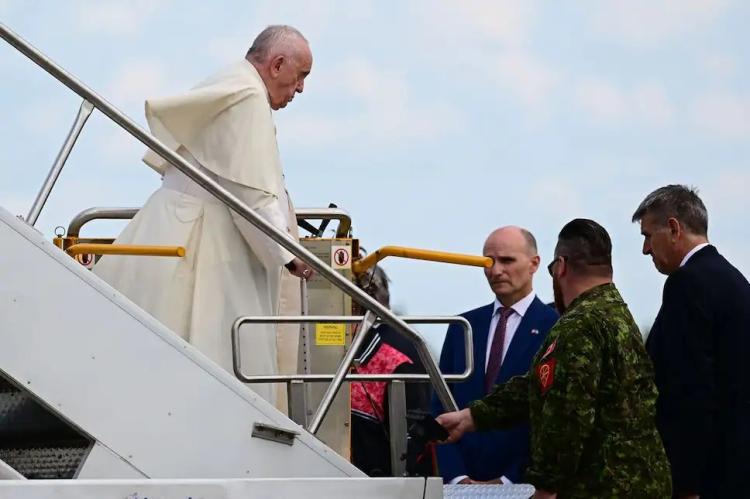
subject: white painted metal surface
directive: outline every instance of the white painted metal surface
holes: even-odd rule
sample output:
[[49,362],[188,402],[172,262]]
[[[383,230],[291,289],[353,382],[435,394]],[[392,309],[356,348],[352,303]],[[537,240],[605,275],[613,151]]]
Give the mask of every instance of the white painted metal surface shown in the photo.
[[148,478],[145,474],[134,467],[129,462],[122,458],[100,443],[96,442],[79,470],[76,478],[83,479],[92,479],[113,477],[129,479],[137,479]]
[[4,461],[0,460],[0,480],[25,480],[25,478],[21,475],[14,469],[5,463]]
[[[0,207],[0,315],[4,324],[0,331],[0,369],[141,474],[151,478],[337,477],[364,476],[360,471],[314,438],[184,341],[51,244],[43,236]],[[255,421],[301,431],[293,446],[251,438],[252,425]],[[125,477],[121,468],[106,465],[113,456],[95,452],[84,466],[85,475],[115,478]]]
[[240,480],[134,480],[130,481],[98,480],[0,481],[0,498],[27,499],[45,499],[53,497],[57,499],[188,499],[335,499],[442,499],[442,484],[440,479],[434,478],[427,480],[420,478],[373,478],[320,479],[262,479]]

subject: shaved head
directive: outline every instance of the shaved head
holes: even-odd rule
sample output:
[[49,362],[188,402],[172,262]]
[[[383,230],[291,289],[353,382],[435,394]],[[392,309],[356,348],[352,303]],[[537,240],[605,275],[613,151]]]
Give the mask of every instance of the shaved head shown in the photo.
[[514,226],[506,226],[495,230],[488,236],[483,248],[483,255],[493,259],[492,267],[485,268],[485,275],[491,288],[500,302],[505,306],[511,306],[532,292],[532,278],[539,265],[539,259],[535,237],[528,230]]
[[488,237],[485,246],[492,240],[499,240],[507,243],[514,244],[519,248],[523,247],[529,256],[537,256],[538,252],[536,240],[531,232],[523,228],[516,226],[507,226],[496,229]]

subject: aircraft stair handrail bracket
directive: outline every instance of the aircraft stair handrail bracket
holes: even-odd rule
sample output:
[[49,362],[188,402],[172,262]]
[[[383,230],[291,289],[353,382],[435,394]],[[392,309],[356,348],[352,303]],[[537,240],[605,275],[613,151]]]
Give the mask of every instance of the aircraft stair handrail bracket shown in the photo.
[[[80,106],[79,111],[71,127],[67,136],[56,157],[52,167],[49,172],[26,217],[25,221],[32,226],[36,223],[41,212],[78,138],[94,108],[92,103],[84,99]],[[2,25],[0,22],[0,29]]]
[[[240,329],[245,324],[298,324],[335,323],[352,324],[359,323],[365,318],[361,316],[324,316],[303,315],[299,316],[253,316],[239,317],[232,326],[231,338],[233,357],[233,369],[237,378],[244,383],[289,383],[293,381],[316,382],[329,382],[334,378],[334,374],[310,374],[248,375],[242,372],[239,346],[241,341],[240,336]],[[408,324],[459,324],[463,331],[463,339],[465,351],[465,368],[463,372],[458,374],[443,374],[444,379],[451,382],[460,382],[468,380],[474,369],[473,342],[473,333],[470,323],[465,318],[458,316],[404,316],[400,317]],[[344,379],[349,382],[380,381],[428,381],[430,377],[425,374],[413,374],[409,373],[395,374],[358,374],[348,373]]]
[[139,208],[121,207],[92,207],[81,212],[74,216],[68,227],[67,233],[67,237],[72,238],[79,238],[83,226],[87,223],[94,220],[103,219],[128,220],[133,218],[139,210]]
[[[140,208],[132,207],[93,207],[82,211],[73,217],[69,225],[66,233],[68,238],[78,238],[84,225],[94,220],[105,219],[112,219],[125,220],[132,219],[138,212]],[[325,221],[336,220],[340,223],[336,230],[336,238],[344,238],[349,237],[351,228],[351,217],[344,209],[337,208],[296,208],[295,212],[298,223],[302,223],[311,220],[321,220]],[[319,228],[313,228],[317,231]]]
[[123,220],[132,219],[137,213],[139,208],[92,207],[79,213],[70,222],[66,235],[62,227],[57,227],[60,231],[54,241],[55,245],[59,247],[71,256],[75,257],[79,255],[117,255],[142,256],[185,257],[185,248],[180,246],[130,245],[112,244],[110,239],[80,239],[80,233],[84,225],[93,220],[106,219],[118,219]]
[[[315,232],[317,237],[321,237],[320,228],[313,227],[309,224],[308,220],[321,220],[325,222],[332,220],[337,220],[339,224],[336,230],[335,238],[345,238],[350,237],[351,229],[351,217],[346,211],[337,207],[330,207],[328,208],[296,208],[295,212],[298,224],[302,227]],[[310,225],[310,227],[305,226]]]
[[384,246],[365,257],[352,262],[352,269],[355,274],[362,274],[375,265],[380,261],[389,256],[412,259],[415,259],[462,265],[474,266],[486,268],[492,266],[492,259],[488,257],[446,252],[396,246]]
[[[458,410],[457,405],[435,361],[431,356],[426,344],[419,334],[385,307],[346,279],[296,241],[289,239],[286,234],[262,218],[239,199],[199,169],[190,164],[142,128],[135,122],[73,76],[67,72],[11,30],[4,24],[0,22],[0,37],[86,101],[90,102],[94,107],[166,161],[217,198],[226,205],[294,255],[307,263],[321,276],[350,296],[356,302],[391,326],[400,334],[414,343],[420,358],[426,369],[437,396],[446,410]],[[336,377],[342,377],[345,373],[338,371]]]

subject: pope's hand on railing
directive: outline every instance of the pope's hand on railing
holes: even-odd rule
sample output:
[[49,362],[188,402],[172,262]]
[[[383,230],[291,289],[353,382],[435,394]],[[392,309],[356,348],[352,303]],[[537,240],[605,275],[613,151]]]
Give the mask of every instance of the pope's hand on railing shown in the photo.
[[307,264],[300,259],[295,257],[292,261],[285,265],[291,274],[297,277],[302,278],[309,280],[315,275],[315,271]]

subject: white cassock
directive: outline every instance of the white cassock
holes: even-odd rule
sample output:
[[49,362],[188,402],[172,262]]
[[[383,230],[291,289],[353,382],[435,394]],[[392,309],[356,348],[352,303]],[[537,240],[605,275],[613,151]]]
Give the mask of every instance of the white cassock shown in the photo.
[[[153,194],[115,242],[121,244],[185,246],[184,258],[120,256],[103,256],[94,268],[94,272],[228,371],[232,373],[231,326],[238,316],[274,315],[278,313],[281,269],[295,257],[149,150],[143,160],[163,176],[163,186]],[[182,95],[146,101],[146,115],[152,134],[194,165],[199,167],[276,227],[288,233],[290,226],[296,228],[296,220],[289,220],[289,204],[284,185],[271,110],[265,85],[253,66],[244,60],[222,71]],[[275,325],[243,325],[241,347],[243,372],[253,374],[273,374],[278,372]],[[250,387],[272,404],[277,403],[273,385],[254,384]]]
[[[296,374],[298,370],[298,354],[300,335],[300,324],[278,324],[277,329],[277,357],[279,374]],[[280,290],[279,315],[302,315],[300,279],[292,275],[285,267],[282,271]],[[286,384],[278,385],[276,407],[284,413],[288,413],[288,406]],[[299,236],[294,207],[289,199],[288,216],[290,221],[289,232],[292,237],[299,240]]]

